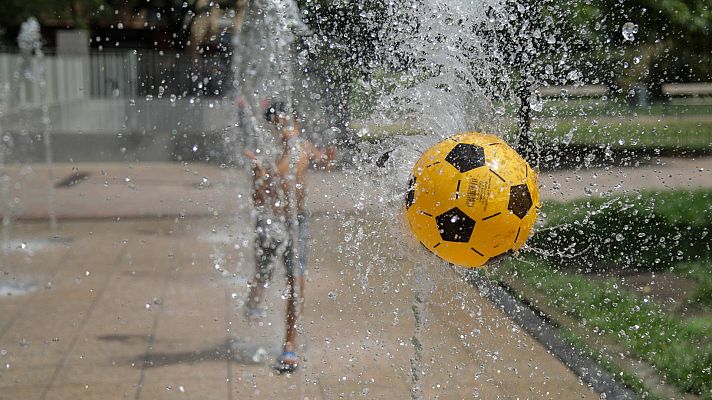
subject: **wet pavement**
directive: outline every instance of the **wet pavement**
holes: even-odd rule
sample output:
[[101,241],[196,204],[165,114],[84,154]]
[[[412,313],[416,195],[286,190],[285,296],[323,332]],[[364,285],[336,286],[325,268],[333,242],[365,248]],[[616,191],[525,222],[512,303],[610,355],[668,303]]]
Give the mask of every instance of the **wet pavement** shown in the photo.
[[[424,322],[419,339],[423,344],[422,384],[425,398],[598,398],[569,369],[508,319],[505,314],[450,269],[432,267],[394,235],[391,221],[384,222],[376,209],[379,197],[344,188],[369,184],[346,173],[314,173],[310,179],[313,239],[300,344],[303,365],[294,375],[277,375],[271,367],[280,347],[283,330],[282,274],[279,265],[270,292],[268,316],[261,322],[246,322],[240,309],[253,271],[248,197],[243,172],[202,165],[156,164],[74,164],[55,167],[56,190],[55,209],[61,219],[57,238],[53,238],[47,223],[46,172],[38,165],[10,168],[13,217],[20,218],[7,233],[13,239],[3,254],[0,289],[0,399],[158,398],[232,399],[255,398],[409,398],[415,320],[411,311],[415,289],[425,293]],[[712,186],[712,160],[668,160],[640,168],[542,173],[543,198],[554,199],[657,186],[693,187]],[[356,253],[353,241],[360,233],[369,244]]]
[[[121,163],[77,163],[56,165],[53,169],[56,215],[60,218],[127,218],[181,216],[212,216],[233,215],[249,207],[248,175],[244,170],[218,167],[204,164],[148,163],[129,164]],[[612,166],[577,170],[544,171],[540,175],[541,194],[543,200],[565,200],[592,195],[602,196],[646,189],[693,189],[699,187],[712,187],[712,157],[696,158],[653,158],[635,167]],[[313,172],[308,176],[309,200],[308,206],[312,211],[329,212],[365,210],[379,205],[380,190],[374,182],[378,177],[350,171]],[[46,219],[48,214],[48,176],[46,167],[42,164],[10,165],[6,170],[11,182],[10,212],[14,219]],[[0,214],[4,213],[5,202],[0,200]]]

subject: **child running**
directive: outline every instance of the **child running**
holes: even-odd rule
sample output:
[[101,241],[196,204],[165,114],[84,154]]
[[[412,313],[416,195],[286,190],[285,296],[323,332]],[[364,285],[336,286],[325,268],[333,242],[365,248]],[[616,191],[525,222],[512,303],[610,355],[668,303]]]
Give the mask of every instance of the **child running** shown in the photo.
[[294,372],[300,363],[296,350],[298,316],[303,310],[305,280],[310,236],[308,214],[305,208],[305,174],[312,163],[318,168],[332,167],[336,149],[331,146],[324,151],[320,150],[311,142],[301,137],[301,129],[298,116],[294,110],[289,111],[284,102],[270,104],[265,113],[265,118],[275,126],[280,136],[281,151],[277,152],[277,159],[269,166],[263,165],[253,151],[245,151],[244,155],[251,161],[253,182],[252,197],[256,211],[255,250],[256,269],[254,279],[245,307],[245,315],[251,319],[262,318],[267,313],[263,302],[264,290],[271,280],[274,269],[273,261],[278,255],[282,257],[286,273],[288,288],[286,315],[286,331],[282,354],[278,357],[276,369],[282,372]]

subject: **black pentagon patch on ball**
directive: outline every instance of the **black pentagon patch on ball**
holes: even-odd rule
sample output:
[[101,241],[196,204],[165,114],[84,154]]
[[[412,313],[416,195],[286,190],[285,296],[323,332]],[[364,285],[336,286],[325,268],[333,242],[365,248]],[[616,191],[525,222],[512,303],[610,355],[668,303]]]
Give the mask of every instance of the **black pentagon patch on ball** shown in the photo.
[[458,143],[448,154],[445,159],[448,162],[452,165],[459,171],[463,173],[485,165],[484,149],[477,145],[472,144]]
[[436,217],[436,222],[442,239],[446,241],[457,242],[467,242],[469,241],[475,226],[475,221],[464,213],[459,208],[455,207]]
[[407,209],[411,207],[414,202],[415,187],[416,177],[412,176],[411,177],[408,182],[408,188],[405,195],[406,207]]
[[511,186],[508,210],[515,214],[518,218],[522,219],[529,211],[533,204],[530,192],[526,184],[519,185]]

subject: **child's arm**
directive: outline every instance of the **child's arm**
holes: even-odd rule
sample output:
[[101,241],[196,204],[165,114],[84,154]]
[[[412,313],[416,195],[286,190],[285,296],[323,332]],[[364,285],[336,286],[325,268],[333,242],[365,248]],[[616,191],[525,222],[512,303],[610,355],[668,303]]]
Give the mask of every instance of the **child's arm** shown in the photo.
[[321,150],[312,143],[310,141],[306,141],[305,146],[309,159],[314,161],[316,167],[322,169],[331,170],[334,166],[334,161],[336,157],[336,149],[333,145],[328,147],[324,150]]
[[261,163],[253,152],[246,149],[243,153],[251,162],[253,179],[253,185],[252,198],[255,205],[265,205],[272,196],[269,189],[270,177],[269,171]]

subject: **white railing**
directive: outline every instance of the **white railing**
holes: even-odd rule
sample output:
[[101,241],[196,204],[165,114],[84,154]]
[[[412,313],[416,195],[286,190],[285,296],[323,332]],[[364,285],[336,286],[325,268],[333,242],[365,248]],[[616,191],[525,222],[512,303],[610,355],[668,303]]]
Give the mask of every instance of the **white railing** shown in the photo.
[[662,84],[662,93],[669,96],[712,96],[712,83],[678,83],[676,84]]
[[[88,57],[49,56],[40,58],[25,59],[18,54],[5,54],[0,54],[0,84],[8,89],[3,94],[4,105],[7,110],[31,108],[35,108],[45,104],[51,104],[64,101],[73,101],[88,97],[89,81],[89,72]],[[45,85],[44,91],[41,87],[43,81]]]
[[[53,132],[113,133],[127,132],[175,131],[182,132],[188,130],[196,131],[220,129],[229,124],[220,99],[204,95],[212,88],[204,76],[218,76],[209,69],[213,59],[207,58],[197,60],[150,50],[131,51],[93,52],[88,55],[49,55],[25,59],[18,53],[0,53],[0,108],[2,112],[2,128],[14,132],[24,131],[29,132],[41,131],[41,106],[47,106]],[[44,80],[44,91],[40,85]]]

